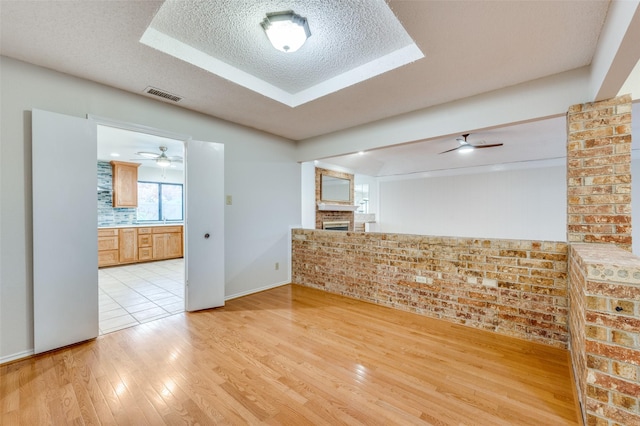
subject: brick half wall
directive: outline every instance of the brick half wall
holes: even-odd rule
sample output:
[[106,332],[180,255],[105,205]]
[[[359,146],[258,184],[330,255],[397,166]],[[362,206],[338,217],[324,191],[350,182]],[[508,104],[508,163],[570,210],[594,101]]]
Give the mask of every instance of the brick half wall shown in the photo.
[[640,425],[640,259],[617,246],[600,244],[572,244],[570,266],[570,347],[577,388],[587,425]]
[[398,309],[566,349],[568,340],[567,259],[567,244],[562,242],[474,239],[395,234],[342,232],[296,229],[292,233],[292,282]]

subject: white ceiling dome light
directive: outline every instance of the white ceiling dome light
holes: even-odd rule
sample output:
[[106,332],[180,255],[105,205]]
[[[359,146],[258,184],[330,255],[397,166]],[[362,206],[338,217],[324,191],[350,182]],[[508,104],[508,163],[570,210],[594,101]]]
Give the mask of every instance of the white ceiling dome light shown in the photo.
[[291,11],[282,11],[284,12],[267,13],[266,17],[261,24],[270,42],[276,49],[286,53],[292,53],[298,50],[306,41],[311,35],[306,18],[300,16]]

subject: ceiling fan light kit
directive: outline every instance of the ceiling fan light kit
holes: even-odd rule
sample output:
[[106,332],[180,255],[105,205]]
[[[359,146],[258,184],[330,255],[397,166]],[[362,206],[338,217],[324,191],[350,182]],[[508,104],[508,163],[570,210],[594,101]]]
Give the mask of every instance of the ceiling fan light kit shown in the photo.
[[[438,153],[441,154],[447,153],[453,151],[457,151],[464,154],[469,153],[477,149],[486,148],[498,147],[503,145],[503,143],[492,144],[474,145],[470,144],[467,139],[470,134],[463,134],[462,137],[455,138],[459,145],[460,146]],[[483,141],[479,142],[482,143]]]
[[311,34],[306,18],[300,16],[290,10],[281,12],[267,13],[261,24],[269,40],[275,49],[287,53],[292,53],[298,50],[306,41]]
[[149,152],[137,152],[136,154],[146,158],[142,159],[138,159],[133,161],[148,160],[154,160],[159,167],[164,168],[171,166],[172,162],[176,162],[180,163],[184,160],[179,156],[167,156],[166,152],[168,148],[165,146],[160,146],[159,149],[161,152],[160,154]]

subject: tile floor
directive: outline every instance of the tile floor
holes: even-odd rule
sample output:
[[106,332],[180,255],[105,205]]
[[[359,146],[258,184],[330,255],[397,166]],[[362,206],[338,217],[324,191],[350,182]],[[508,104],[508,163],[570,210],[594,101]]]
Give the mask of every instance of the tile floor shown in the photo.
[[104,334],[182,312],[184,311],[184,259],[172,259],[170,260],[144,263],[99,269],[99,324],[100,334]]

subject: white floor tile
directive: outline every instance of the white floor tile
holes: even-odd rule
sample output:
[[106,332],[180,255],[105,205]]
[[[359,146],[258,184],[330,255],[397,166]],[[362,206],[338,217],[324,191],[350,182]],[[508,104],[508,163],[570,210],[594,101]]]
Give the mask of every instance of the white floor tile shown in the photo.
[[172,260],[105,268],[99,270],[99,298],[100,320],[99,325],[100,333],[104,334],[178,313],[184,311],[184,258]]

